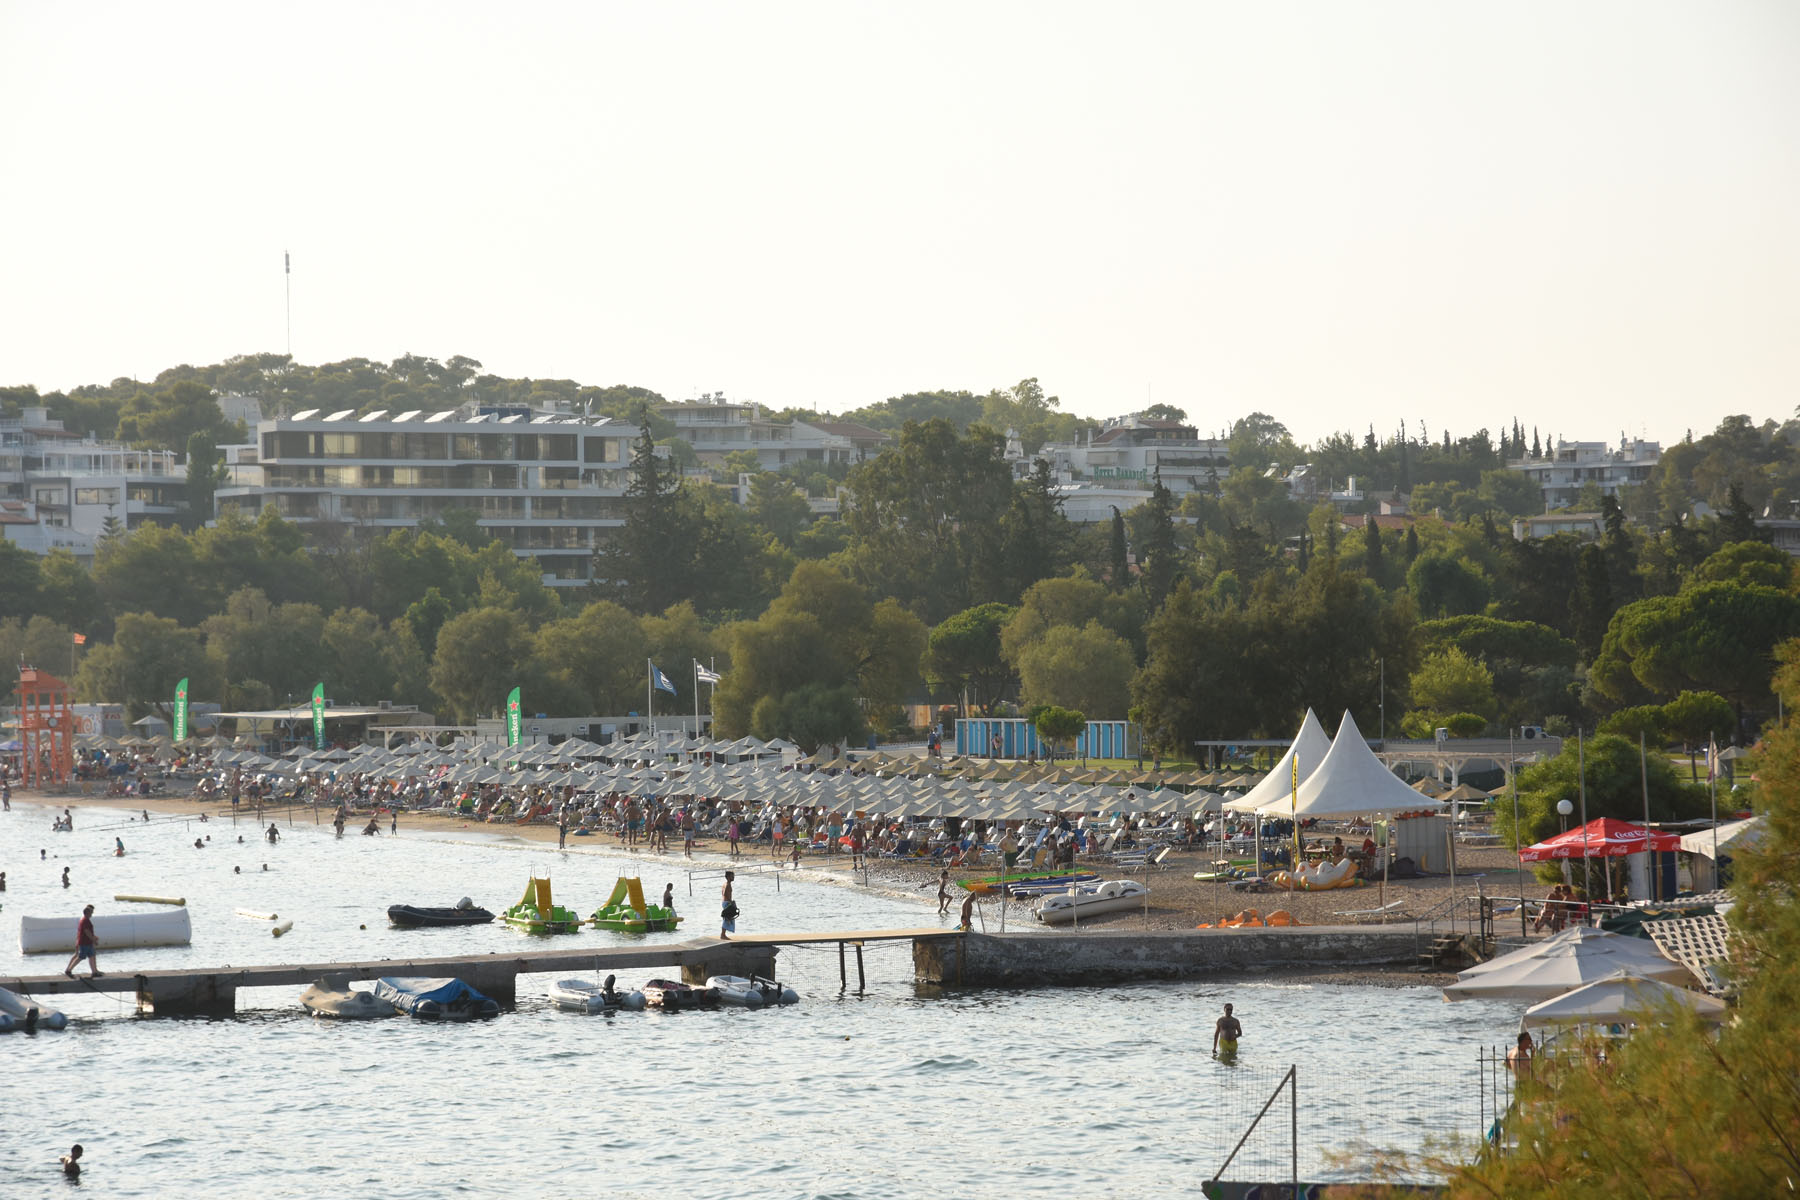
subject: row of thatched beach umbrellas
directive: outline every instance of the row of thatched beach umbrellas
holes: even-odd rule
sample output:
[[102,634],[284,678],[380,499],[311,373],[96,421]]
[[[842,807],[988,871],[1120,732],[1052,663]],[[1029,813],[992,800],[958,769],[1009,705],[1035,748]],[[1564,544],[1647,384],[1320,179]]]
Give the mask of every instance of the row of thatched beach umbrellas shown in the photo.
[[[831,753],[800,760],[794,747],[782,741],[653,738],[641,735],[602,746],[580,739],[508,747],[470,742],[448,750],[418,741],[390,749],[372,746],[318,750],[295,746],[276,759],[260,753],[247,739],[191,738],[184,747],[209,753],[212,768],[281,775],[359,773],[385,779],[425,779],[434,784],[572,788],[579,793],[623,793],[646,800],[700,795],[755,807],[770,803],[899,816],[1026,820],[1050,812],[1151,813],[1182,815],[1216,810],[1223,796],[1209,789],[1253,786],[1259,776],[1220,773],[1083,770],[1079,766],[873,752],[853,758]],[[174,745],[164,737],[113,742],[85,738],[82,744],[175,752]]]

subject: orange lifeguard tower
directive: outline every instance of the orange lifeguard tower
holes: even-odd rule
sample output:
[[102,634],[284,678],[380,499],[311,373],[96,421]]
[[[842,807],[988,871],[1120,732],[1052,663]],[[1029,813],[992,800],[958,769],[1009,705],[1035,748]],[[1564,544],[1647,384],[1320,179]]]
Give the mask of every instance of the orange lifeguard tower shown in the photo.
[[19,726],[23,745],[22,782],[26,788],[40,788],[66,782],[73,773],[75,723],[69,686],[58,678],[35,668],[21,666],[19,677]]

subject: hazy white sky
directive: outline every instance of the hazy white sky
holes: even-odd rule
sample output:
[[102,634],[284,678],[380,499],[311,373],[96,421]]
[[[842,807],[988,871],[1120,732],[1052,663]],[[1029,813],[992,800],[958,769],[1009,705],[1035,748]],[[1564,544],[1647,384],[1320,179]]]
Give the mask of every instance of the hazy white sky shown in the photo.
[[1071,410],[1097,417],[1170,401],[1208,432],[1253,409],[1274,414],[1303,439],[1426,420],[1433,437],[1521,421],[1574,438],[1676,437],[1738,411],[1785,420],[1800,399],[1800,6],[1783,0],[1441,3],[1027,3],[53,4],[0,0],[0,382],[56,389],[285,346],[282,252],[292,250],[292,352],[304,362],[466,353],[496,372],[844,410],[910,390],[1001,387],[1033,374]]

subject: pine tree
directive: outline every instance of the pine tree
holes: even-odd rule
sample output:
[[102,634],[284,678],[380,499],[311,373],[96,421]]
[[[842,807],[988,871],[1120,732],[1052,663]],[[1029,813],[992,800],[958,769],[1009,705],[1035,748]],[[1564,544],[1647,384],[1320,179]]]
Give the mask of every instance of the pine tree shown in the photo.
[[640,422],[640,436],[634,447],[631,479],[624,498],[625,523],[615,531],[603,551],[597,576],[610,581],[610,589],[621,604],[640,613],[658,613],[688,597],[694,541],[683,505],[680,478],[675,469],[658,456],[646,414]]
[[1408,567],[1419,557],[1420,547],[1416,528],[1409,524],[1407,528],[1404,544],[1404,553],[1405,561]]

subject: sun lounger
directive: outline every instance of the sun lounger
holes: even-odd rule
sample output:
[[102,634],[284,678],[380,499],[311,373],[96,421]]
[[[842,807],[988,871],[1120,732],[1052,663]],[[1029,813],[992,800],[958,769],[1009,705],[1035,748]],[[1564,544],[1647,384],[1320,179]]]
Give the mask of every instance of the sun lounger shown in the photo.
[[1356,919],[1359,923],[1366,918],[1384,919],[1390,914],[1394,914],[1405,902],[1401,900],[1396,900],[1380,907],[1371,909],[1338,911],[1333,913],[1334,916],[1352,918]]

